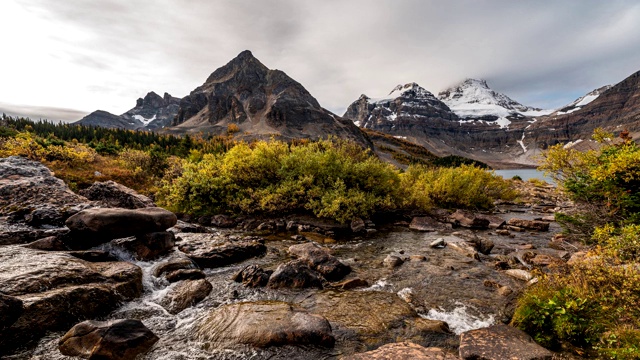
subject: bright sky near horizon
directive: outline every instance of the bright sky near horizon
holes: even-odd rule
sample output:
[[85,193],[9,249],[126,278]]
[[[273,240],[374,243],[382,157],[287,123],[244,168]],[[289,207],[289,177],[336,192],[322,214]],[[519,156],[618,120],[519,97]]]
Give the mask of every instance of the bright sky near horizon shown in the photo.
[[640,69],[640,1],[556,0],[529,1],[493,0],[466,1],[384,0],[326,0],[318,1],[274,0],[192,0],[188,2],[176,0],[1,0],[0,5],[2,20],[0,39],[3,55],[0,59],[0,112],[60,120],[77,120],[98,108],[118,115],[133,107],[136,99],[151,91],[182,97],[204,82],[208,75],[247,48],[266,66],[282,70],[305,86],[324,107],[341,115],[349,104],[363,93],[373,97],[383,96],[400,83],[417,82],[434,94],[468,77],[486,79],[491,87],[526,105],[547,108],[559,107],[597,87],[618,82]]

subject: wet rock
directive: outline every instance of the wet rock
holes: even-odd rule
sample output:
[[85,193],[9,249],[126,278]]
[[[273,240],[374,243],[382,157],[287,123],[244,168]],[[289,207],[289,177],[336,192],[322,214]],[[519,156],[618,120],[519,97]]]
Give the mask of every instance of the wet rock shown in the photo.
[[74,257],[90,262],[111,262],[119,260],[108,252],[100,250],[87,250],[83,251],[72,251],[67,253]]
[[237,222],[230,217],[226,215],[216,215],[211,218],[210,222],[211,226],[217,227],[220,228],[232,228],[236,226]]
[[0,293],[0,336],[2,335],[2,331],[9,327],[22,315],[23,311],[23,305],[22,301],[18,298],[11,296],[5,295]]
[[294,260],[278,266],[269,278],[267,286],[274,289],[281,288],[307,288],[312,287],[319,288],[323,288],[323,280],[320,274],[311,269],[305,261],[299,260]]
[[183,280],[196,280],[205,278],[205,273],[198,269],[179,269],[168,273],[165,278],[171,283]]
[[302,235],[294,235],[290,237],[292,238],[291,239],[295,241],[301,242],[303,241],[307,241],[307,239]]
[[417,262],[422,262],[427,261],[427,260],[426,256],[422,255],[411,255],[410,257],[410,261]]
[[167,273],[181,269],[196,269],[197,267],[195,263],[189,258],[183,255],[181,256],[175,256],[157,265],[153,270],[153,274],[155,277],[159,277],[166,273]]
[[544,221],[553,222],[555,221],[555,215],[551,215],[549,216],[543,216],[540,220]]
[[365,231],[365,222],[360,218],[354,218],[351,223],[350,226],[353,233],[359,233]]
[[391,255],[387,255],[387,256],[383,261],[383,263],[386,267],[391,268],[395,268],[401,266],[404,262],[404,260],[397,256]]
[[456,251],[465,256],[476,260],[480,260],[479,255],[475,248],[468,244],[463,242],[451,242],[453,243],[448,243],[448,247]]
[[204,279],[199,279],[197,280],[184,280],[177,283],[162,300],[160,304],[171,314],[176,314],[187,308],[195,305],[206,298],[213,288],[211,283]]
[[344,360],[457,360],[458,357],[448,353],[439,348],[432,347],[428,348],[409,342],[403,342],[401,343],[393,343],[384,345],[375,350],[362,353],[355,354],[344,358]]
[[494,247],[495,245],[493,241],[489,239],[487,239],[483,237],[479,237],[473,242],[478,252],[479,252],[485,255],[489,255],[491,251]]
[[318,346],[333,347],[335,343],[331,326],[327,320],[321,316],[310,314],[306,311],[298,307],[288,303],[276,301],[261,301],[259,302],[245,302],[222,306],[214,310],[203,320],[198,329],[196,335],[199,340],[206,343],[212,343],[219,347],[230,347],[243,344],[261,348],[276,346],[309,344]]
[[499,229],[497,231],[496,229],[496,233],[499,235],[504,236],[509,236],[510,234],[509,230],[503,229]]
[[150,207],[156,207],[155,203],[148,197],[137,193],[136,191],[113,181],[107,181],[105,182],[96,182],[86,189],[78,191],[80,194],[90,200],[96,201],[100,206],[117,208],[134,209]]
[[524,281],[528,281],[532,279],[533,275],[529,272],[524,270],[516,269],[510,269],[505,271],[505,275],[506,274],[514,278]]
[[168,253],[175,246],[175,236],[172,232],[162,231],[139,235],[132,239],[125,239],[117,241],[116,244],[135,254],[136,258],[140,260],[151,260]]
[[142,292],[142,272],[140,268],[132,264],[121,262],[90,263],[59,252],[45,252],[17,246],[0,247],[0,292],[20,299],[23,303],[23,313],[6,331],[0,339],[0,351],[25,344],[38,338],[48,331],[66,330],[78,320],[103,316],[116,308],[124,301],[139,297]]
[[[49,226],[63,226],[65,219],[81,209],[75,206],[88,203],[89,200],[72,192],[62,180],[55,177],[49,169],[39,162],[16,156],[0,158],[0,216],[13,214],[14,220],[29,223],[32,227]],[[3,242],[3,244],[12,244],[18,242]]]
[[69,233],[69,229],[65,227],[55,228],[37,228],[21,223],[8,223],[4,221],[0,221],[0,245],[26,244],[44,238],[51,236],[63,236]]
[[500,228],[506,224],[505,220],[499,216],[493,215],[482,214],[478,215],[478,218],[483,219],[485,219],[489,221],[488,227],[491,229],[496,229]]
[[133,360],[138,355],[146,352],[160,339],[138,320],[125,319],[127,320],[115,320],[106,322],[89,320],[79,323],[69,330],[59,341],[59,350],[63,355],[79,357],[89,359]]
[[240,282],[244,285],[250,287],[259,287],[266,286],[273,271],[266,271],[256,265],[248,265],[235,275],[231,279],[236,282]]
[[447,243],[445,242],[444,238],[437,238],[437,239],[431,242],[429,246],[432,248],[436,248],[445,247]]
[[508,225],[517,227],[531,230],[544,231],[549,231],[549,222],[533,220],[529,220],[516,218],[511,218],[507,223]]
[[461,334],[460,341],[459,355],[462,360],[499,360],[508,359],[531,360],[551,360],[553,355],[552,353],[534,342],[532,338],[521,330],[505,325],[496,325],[486,328],[468,331]]
[[506,286],[500,286],[497,291],[502,296],[508,296],[513,293],[513,291],[510,287]]
[[442,228],[442,224],[441,224],[436,220],[430,217],[414,217],[409,225],[409,229],[417,231],[426,232],[432,232],[436,231],[441,228]]
[[[300,305],[312,313],[320,315],[329,320],[334,327],[334,333],[342,339],[357,339],[360,345],[363,341],[370,347],[396,341],[413,341],[425,346],[440,346],[453,338],[446,324],[442,321],[422,319],[418,315],[408,303],[399,298],[396,294],[376,291],[347,291],[325,290],[318,293],[314,296],[305,298]],[[353,342],[352,346],[348,346],[351,351],[359,350]]]
[[59,240],[57,236],[50,236],[45,238],[37,240],[24,246],[24,247],[37,250],[52,251],[64,251],[70,249],[60,240]]
[[310,241],[309,243],[299,244],[289,247],[288,251],[292,255],[307,263],[311,269],[315,270],[328,280],[333,281],[339,280],[351,272],[351,267],[340,262],[337,258],[330,254],[329,249],[320,246]]
[[264,255],[266,252],[266,247],[264,244],[264,239],[257,237],[247,237],[238,239],[234,239],[213,234],[192,234],[193,238],[188,238],[184,235],[182,244],[177,248],[184,253],[196,263],[200,268],[216,268],[243,261],[250,258]]
[[178,220],[176,224],[171,228],[170,228],[166,231],[170,231],[174,233],[206,233],[210,231],[205,227],[197,224],[188,223],[180,220]]
[[65,239],[66,244],[73,249],[87,249],[113,239],[122,238],[156,232],[161,232],[175,225],[177,221],[175,214],[162,208],[153,207],[139,209],[101,208],[84,210],[70,217],[66,222],[67,227],[71,230],[70,239]]
[[507,225],[506,228],[509,230],[516,232],[524,232],[525,230],[524,228],[516,226]]
[[349,290],[360,287],[366,287],[370,285],[367,281],[360,278],[354,278],[352,279],[344,280],[344,281],[337,283],[333,284],[333,287],[338,288],[344,290]]
[[480,216],[469,211],[459,209],[449,216],[449,221],[453,224],[469,228],[484,229],[489,228],[490,221]]

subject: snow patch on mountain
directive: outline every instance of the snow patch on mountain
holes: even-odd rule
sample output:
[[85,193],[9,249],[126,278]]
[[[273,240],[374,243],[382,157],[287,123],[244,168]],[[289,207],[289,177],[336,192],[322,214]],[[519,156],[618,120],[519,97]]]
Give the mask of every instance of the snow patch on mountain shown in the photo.
[[148,119],[144,117],[141,115],[133,115],[132,117],[141,122],[146,126],[156,119],[156,114],[154,114],[152,118]]
[[525,116],[529,117],[546,115],[550,114],[553,110],[544,110],[523,105],[505,95],[491,90],[485,80],[468,79],[457,85],[439,93],[438,98],[446,104],[455,114],[464,119],[481,119],[486,120],[496,118],[492,122],[502,128],[508,128],[511,122],[507,117],[512,117]]
[[556,112],[556,115],[560,115],[569,114],[578,111],[588,104],[592,102],[600,96],[604,92],[612,87],[611,85],[607,85],[600,88],[596,89],[577,99],[573,102],[563,107]]

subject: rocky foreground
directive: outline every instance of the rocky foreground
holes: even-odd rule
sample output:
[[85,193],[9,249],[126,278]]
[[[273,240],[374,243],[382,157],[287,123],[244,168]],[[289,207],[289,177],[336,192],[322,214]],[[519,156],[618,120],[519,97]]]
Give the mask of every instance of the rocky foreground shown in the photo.
[[223,215],[179,221],[174,213],[155,207],[152,200],[113,182],[97,183],[76,195],[43,165],[17,157],[0,159],[0,353],[8,359],[63,359],[69,356],[93,359],[135,359],[260,358],[285,359],[333,358],[356,359],[549,359],[558,356],[536,344],[527,334],[504,324],[509,323],[517,293],[536,282],[535,273],[568,260],[578,248],[549,233],[559,228],[552,221],[553,212],[569,205],[550,188],[529,186],[527,204],[499,204],[494,214],[438,211],[388,221],[355,219],[347,226],[296,215],[280,219],[231,218]]

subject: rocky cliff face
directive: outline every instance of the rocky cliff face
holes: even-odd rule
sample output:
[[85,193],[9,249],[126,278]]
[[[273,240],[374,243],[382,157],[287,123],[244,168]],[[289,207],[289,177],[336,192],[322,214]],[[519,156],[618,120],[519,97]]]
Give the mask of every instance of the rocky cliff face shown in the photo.
[[619,83],[607,89],[597,89],[598,96],[590,92],[592,99],[584,98],[591,101],[581,100],[584,105],[572,107],[573,111],[565,111],[561,110],[551,115],[539,118],[527,130],[524,134],[526,144],[534,145],[541,148],[558,143],[565,143],[572,141],[589,139],[594,130],[599,127],[617,134],[627,128],[636,140],[640,132],[640,72],[636,72]]
[[241,137],[261,137],[277,135],[286,139],[299,138],[309,138],[314,139],[334,135],[343,138],[347,138],[368,146],[369,142],[359,129],[350,121],[341,118],[322,108],[316,99],[300,84],[279,70],[270,70],[248,51],[244,51],[228,63],[211,74],[204,84],[193,91],[180,102],[180,107],[171,127],[165,131],[172,133],[203,133],[223,134],[232,129]]
[[156,130],[170,125],[178,111],[180,99],[172,96],[166,92],[162,98],[154,92],[150,92],[143,98],[139,98],[136,103],[135,107],[121,115],[115,115],[105,111],[99,110],[92,113],[77,122],[77,124],[91,126],[97,126],[111,128],[117,128],[133,130],[135,129],[144,130]]

